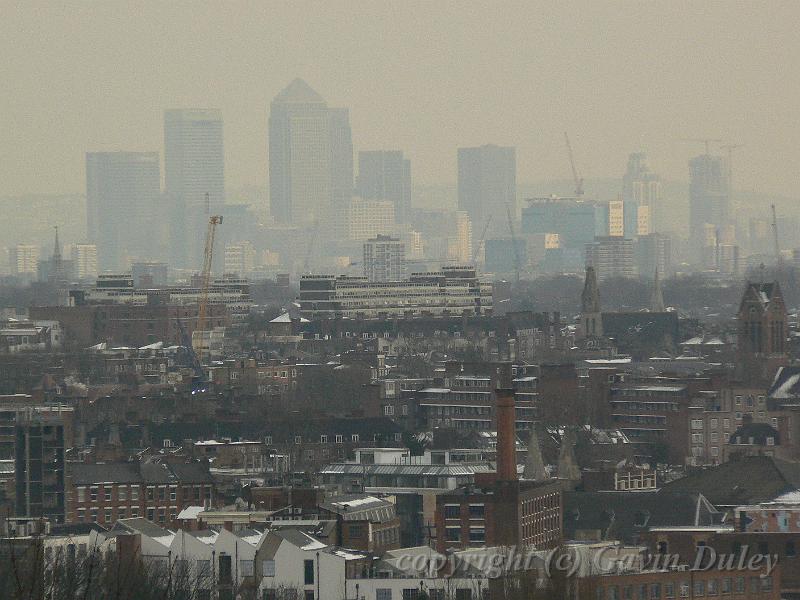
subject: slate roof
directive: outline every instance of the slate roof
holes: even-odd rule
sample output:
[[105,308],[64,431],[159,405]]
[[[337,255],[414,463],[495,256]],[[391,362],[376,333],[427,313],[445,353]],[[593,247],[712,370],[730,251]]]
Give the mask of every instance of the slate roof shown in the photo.
[[207,464],[198,462],[186,463],[148,463],[126,462],[110,462],[108,463],[67,463],[67,473],[72,479],[73,485],[93,485],[105,483],[130,484],[162,484],[179,482],[184,483],[213,483],[213,479],[208,469]]
[[699,493],[658,491],[604,492],[568,492],[564,494],[564,534],[567,539],[576,539],[576,534],[581,530],[600,531],[602,539],[617,539],[629,544],[638,544],[642,533],[653,527],[696,526],[713,525],[719,523],[722,515]]
[[374,523],[384,522],[392,520],[396,515],[394,504],[385,500],[372,496],[360,494],[339,496],[333,498],[329,501],[321,504],[319,508],[341,516],[344,521],[361,520],[367,520]]
[[772,437],[774,445],[780,445],[780,439],[779,432],[769,424],[765,423],[749,423],[741,426],[732,434],[729,440],[730,444],[737,445],[739,444],[750,445],[750,438],[753,438],[753,445],[766,446],[768,437]]
[[793,366],[791,367],[780,367],[777,372],[768,392],[768,397],[775,400],[792,399],[800,399],[800,367]]
[[695,471],[687,476],[670,482],[664,485],[662,490],[672,492],[701,493],[711,502],[718,507],[726,506],[749,505],[772,501],[780,495],[800,488],[800,463],[783,461],[772,456],[745,457],[716,466]]

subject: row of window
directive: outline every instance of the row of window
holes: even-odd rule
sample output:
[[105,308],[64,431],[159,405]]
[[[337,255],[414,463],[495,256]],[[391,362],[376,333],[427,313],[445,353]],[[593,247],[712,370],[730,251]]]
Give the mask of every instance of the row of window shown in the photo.
[[[693,598],[708,596],[717,596],[721,594],[743,594],[746,590],[746,578],[742,576],[717,579],[697,580],[691,585],[689,581],[683,581],[679,583],[656,583],[620,586],[616,585],[605,586],[598,586],[596,590],[596,600],[651,600],[672,599],[677,597],[688,598],[691,590]],[[771,592],[773,588],[773,580],[771,576],[751,576],[749,582],[749,592],[753,594]]]
[[[95,503],[100,497],[107,502],[111,502],[114,495],[119,502],[131,500],[136,502],[140,498],[140,486],[134,485],[119,485],[115,486],[106,485],[102,486],[78,486],[76,490],[76,499],[78,503],[84,503],[88,500]],[[173,502],[177,500],[177,486],[171,485],[169,486],[146,486],[145,496],[148,501],[154,501],[156,498],[161,501],[169,500]],[[210,499],[212,489],[208,486],[183,486],[183,500],[189,500],[193,496],[195,500]],[[116,494],[112,493],[116,487]]]

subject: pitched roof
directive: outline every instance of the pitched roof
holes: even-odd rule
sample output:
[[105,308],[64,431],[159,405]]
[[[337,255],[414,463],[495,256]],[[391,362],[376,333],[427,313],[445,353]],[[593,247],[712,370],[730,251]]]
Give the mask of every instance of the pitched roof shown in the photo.
[[777,372],[768,392],[768,397],[777,400],[786,399],[794,399],[800,397],[800,367],[792,366],[787,367],[780,367]]
[[303,80],[299,78],[296,78],[288,85],[274,98],[273,102],[282,103],[325,103],[324,99]]
[[137,463],[112,462],[114,463],[99,463],[95,464],[85,463],[67,463],[67,471],[71,478],[74,485],[91,485],[105,482],[122,484],[131,483],[141,483],[142,477],[139,471]]
[[672,481],[662,486],[664,491],[677,492],[700,493],[716,506],[727,506],[748,505],[771,501],[780,495],[800,488],[800,463],[789,462],[766,456],[745,457],[716,466],[696,471],[683,478]]
[[603,492],[568,492],[564,494],[564,534],[569,539],[575,539],[580,530],[600,531],[602,539],[616,539],[628,543],[638,543],[640,534],[653,527],[714,525],[721,516],[701,494],[659,491]]

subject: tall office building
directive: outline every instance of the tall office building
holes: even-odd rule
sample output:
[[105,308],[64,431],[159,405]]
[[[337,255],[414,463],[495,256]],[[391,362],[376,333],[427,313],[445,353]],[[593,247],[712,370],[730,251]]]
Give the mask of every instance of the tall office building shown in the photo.
[[271,104],[269,120],[269,169],[271,213],[277,222],[298,225],[324,224],[331,216],[332,211],[349,203],[353,190],[353,155],[348,109],[330,109],[323,98],[301,79],[296,79],[275,97]]
[[87,206],[87,225],[90,241],[96,245],[101,269],[119,270],[127,268],[132,259],[150,257],[153,252],[153,230],[160,208],[160,169],[158,152],[100,152],[86,154]]
[[164,118],[165,162],[165,189],[168,207],[162,214],[162,222],[170,225],[161,235],[167,234],[169,241],[153,258],[165,259],[168,251],[172,265],[181,268],[197,269],[202,265],[206,226],[209,215],[224,214],[223,208],[225,200],[223,126],[221,112],[216,109],[174,109],[165,111]]
[[97,246],[93,244],[74,244],[71,249],[71,254],[72,260],[75,266],[75,273],[78,279],[83,280],[96,280],[98,273],[98,267]]
[[365,199],[389,200],[395,204],[395,217],[398,223],[409,223],[411,207],[411,171],[410,160],[404,158],[403,151],[379,151],[365,151],[359,152],[359,169],[356,188],[359,195]]
[[597,279],[601,282],[614,277],[634,278],[636,273],[632,240],[621,237],[604,236],[595,238],[595,242],[586,246],[586,267],[592,267],[596,273]]
[[726,165],[721,157],[704,154],[690,160],[690,185],[689,189],[690,211],[690,233],[692,250],[694,254],[692,258],[708,267],[713,266],[715,254],[714,243],[710,248],[708,231],[720,231],[726,228],[730,222],[729,189]]
[[626,172],[623,177],[623,195],[622,199],[630,208],[626,207],[629,216],[626,225],[625,236],[646,235],[652,233],[656,228],[655,216],[660,207],[661,195],[661,184],[660,177],[656,174],[651,172],[646,162],[646,155],[642,153],[631,153],[629,158]]
[[363,274],[371,282],[401,281],[405,276],[405,244],[397,238],[381,235],[376,237],[365,241],[363,245]]
[[482,232],[489,221],[486,238],[509,236],[508,211],[515,221],[517,214],[516,189],[516,165],[515,148],[492,145],[486,145],[478,147],[458,149],[458,209],[468,212],[475,232]]
[[40,248],[38,245],[24,244],[19,244],[11,248],[9,260],[11,269],[11,273],[15,275],[32,276],[38,272],[38,265],[40,257]]

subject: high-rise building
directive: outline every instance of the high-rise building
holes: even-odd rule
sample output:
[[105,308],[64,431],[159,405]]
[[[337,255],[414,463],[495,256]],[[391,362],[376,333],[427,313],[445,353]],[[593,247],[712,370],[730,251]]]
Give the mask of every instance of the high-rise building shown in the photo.
[[378,234],[376,238],[365,241],[363,245],[363,273],[369,282],[401,281],[405,275],[405,244],[397,238]]
[[633,241],[627,238],[606,236],[596,238],[595,242],[586,246],[586,266],[594,268],[598,281],[604,281],[610,278],[617,277],[633,278],[636,274],[633,251]]
[[380,235],[387,235],[392,234],[396,226],[394,208],[394,203],[387,200],[369,200],[357,197],[353,197],[345,208],[337,212],[335,221],[337,237],[353,241],[364,241]]
[[221,112],[216,109],[170,109],[164,115],[165,165],[165,189],[168,207],[161,214],[164,223],[170,224],[167,231],[169,241],[168,248],[154,258],[164,259],[169,251],[171,265],[180,268],[198,268],[202,265],[206,225],[209,215],[224,214],[222,210],[225,200],[223,122]]
[[[691,159],[689,163],[690,175],[689,199],[690,203],[690,234],[695,261],[706,263],[713,262],[714,252],[707,251],[709,239],[708,230],[720,230],[728,226],[730,221],[729,195],[727,169],[722,158],[705,154]],[[712,266],[710,263],[703,266]]]
[[226,274],[237,274],[243,277],[254,269],[255,265],[256,251],[251,242],[247,241],[243,241],[237,244],[229,245],[225,246],[224,262]]
[[360,196],[367,199],[390,200],[395,204],[395,217],[398,223],[406,223],[410,220],[411,202],[411,171],[410,160],[405,159],[402,151],[378,151],[359,151],[359,169],[357,181],[357,191]]
[[635,235],[646,235],[654,231],[656,227],[656,221],[655,216],[660,208],[661,196],[661,182],[659,176],[651,172],[646,163],[646,155],[642,153],[632,153],[629,157],[626,173],[623,177],[623,195],[622,199],[630,208],[631,219],[629,220],[630,226],[625,235],[629,237]]
[[269,121],[269,172],[271,213],[277,222],[299,225],[310,225],[323,222],[330,217],[333,209],[350,200],[353,190],[353,168],[352,143],[347,109],[330,109],[325,100],[303,80],[295,78],[271,103]]
[[653,233],[645,235],[639,236],[636,242],[635,247],[636,261],[638,273],[645,277],[651,277],[657,271],[663,276],[669,276],[673,273],[672,254],[672,245],[670,236],[658,233]]
[[468,214],[463,211],[456,211],[455,235],[448,244],[448,259],[464,265],[469,264],[472,260],[472,241],[473,239],[472,224]]
[[500,237],[509,235],[508,222],[508,212],[514,220],[517,216],[516,187],[516,163],[515,148],[492,145],[486,145],[478,147],[458,149],[458,209],[469,213],[474,231],[483,231],[489,221],[487,237]]
[[96,279],[98,274],[98,267],[97,246],[94,244],[74,244],[71,250],[71,257],[75,267],[75,274],[79,280]]
[[30,410],[17,416],[15,431],[15,462],[16,516],[48,518],[52,523],[63,524],[65,520],[65,493],[64,477],[65,455],[65,427],[61,416],[55,413],[46,414]]
[[38,272],[38,266],[40,255],[40,248],[38,245],[26,244],[18,244],[10,249],[10,265],[12,274],[32,276]]
[[160,210],[160,169],[158,152],[91,152],[86,154],[87,207],[87,226],[90,242],[96,245],[101,269],[117,270],[127,268],[132,260],[151,257],[154,251],[152,230]]

